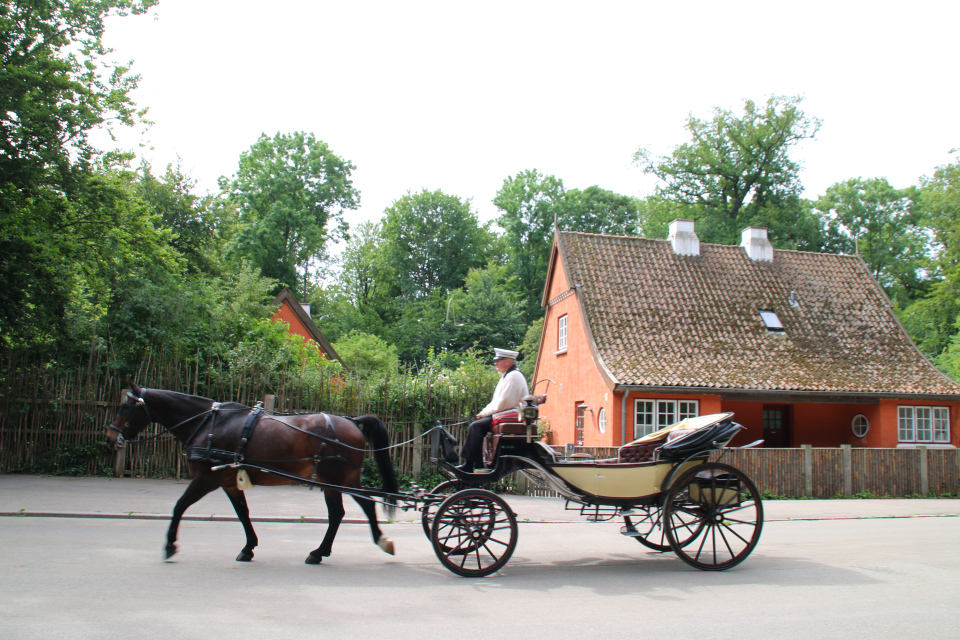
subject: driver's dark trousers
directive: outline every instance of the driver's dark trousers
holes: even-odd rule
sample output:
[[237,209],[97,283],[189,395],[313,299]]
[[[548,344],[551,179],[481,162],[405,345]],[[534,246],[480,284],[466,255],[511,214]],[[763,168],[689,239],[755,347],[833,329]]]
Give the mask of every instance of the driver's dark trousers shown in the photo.
[[471,423],[463,446],[461,450],[461,456],[467,464],[477,467],[483,467],[483,455],[482,450],[484,437],[492,430],[493,416],[488,416],[477,420]]

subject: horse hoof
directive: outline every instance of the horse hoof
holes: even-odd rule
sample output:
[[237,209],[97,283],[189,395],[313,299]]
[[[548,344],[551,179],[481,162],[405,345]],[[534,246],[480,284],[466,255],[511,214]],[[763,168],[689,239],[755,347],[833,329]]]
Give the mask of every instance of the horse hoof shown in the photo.
[[252,551],[242,550],[235,560],[241,562],[247,562],[251,561],[254,555]]
[[307,564],[312,564],[310,565],[320,564],[322,561],[322,557],[314,555],[311,551],[304,563]]
[[168,544],[165,548],[165,560],[169,560],[171,557],[177,553],[177,548],[175,544]]
[[381,536],[377,542],[378,545],[382,550],[391,555],[395,555],[394,550],[394,545],[392,541],[385,536]]

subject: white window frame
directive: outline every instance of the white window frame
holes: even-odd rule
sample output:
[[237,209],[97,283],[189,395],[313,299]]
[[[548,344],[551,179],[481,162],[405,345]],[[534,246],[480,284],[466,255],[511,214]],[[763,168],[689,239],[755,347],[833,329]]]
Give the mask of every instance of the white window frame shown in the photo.
[[599,410],[597,418],[598,427],[600,434],[605,434],[606,430],[607,419],[606,415],[605,408],[601,407]]
[[559,316],[558,323],[558,333],[557,352],[565,352],[567,348],[568,322],[568,315]]
[[898,417],[898,442],[906,443],[950,444],[950,420],[948,407],[899,405],[897,409]]
[[854,436],[858,438],[864,438],[869,431],[870,426],[868,418],[863,414],[856,414],[851,421],[851,430]]
[[699,400],[661,399],[656,400],[639,398],[634,401],[634,439],[640,438],[689,417],[695,417],[699,415]]

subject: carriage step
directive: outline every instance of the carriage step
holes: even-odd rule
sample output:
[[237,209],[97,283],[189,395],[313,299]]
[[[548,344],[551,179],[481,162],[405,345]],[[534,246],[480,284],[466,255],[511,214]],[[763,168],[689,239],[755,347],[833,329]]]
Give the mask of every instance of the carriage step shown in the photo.
[[628,537],[642,537],[642,534],[635,527],[631,526],[623,526],[620,530],[621,534]]

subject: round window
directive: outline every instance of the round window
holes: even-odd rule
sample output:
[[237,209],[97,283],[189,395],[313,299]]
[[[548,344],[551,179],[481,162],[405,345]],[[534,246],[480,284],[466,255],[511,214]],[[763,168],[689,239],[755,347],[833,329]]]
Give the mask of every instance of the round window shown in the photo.
[[606,421],[607,421],[605,412],[605,408],[600,408],[598,415],[598,427],[601,434],[605,433],[606,427]]
[[853,419],[851,425],[852,432],[856,438],[864,438],[869,429],[869,423],[866,417],[862,414],[857,414]]

